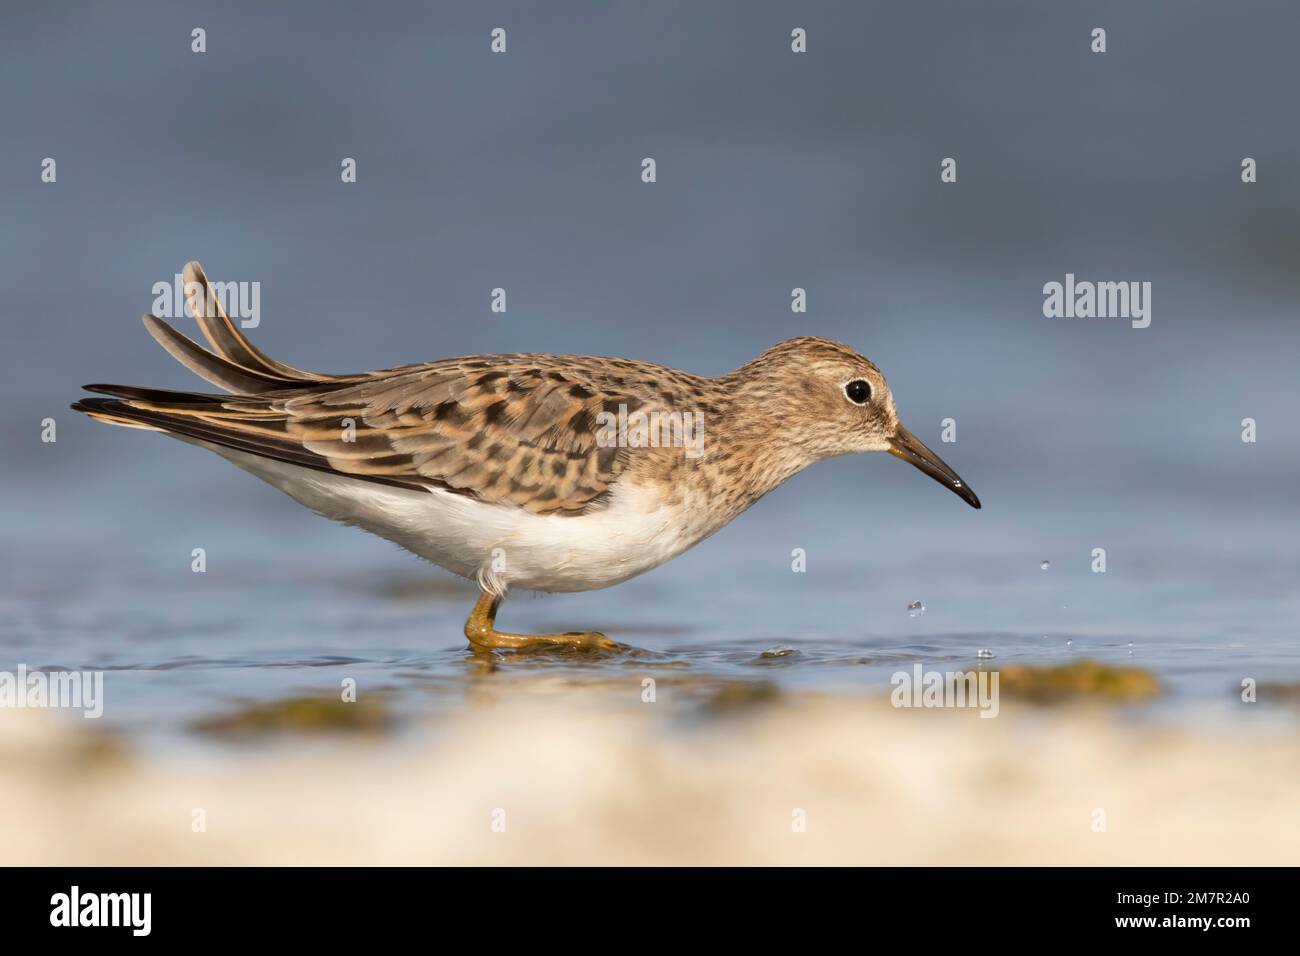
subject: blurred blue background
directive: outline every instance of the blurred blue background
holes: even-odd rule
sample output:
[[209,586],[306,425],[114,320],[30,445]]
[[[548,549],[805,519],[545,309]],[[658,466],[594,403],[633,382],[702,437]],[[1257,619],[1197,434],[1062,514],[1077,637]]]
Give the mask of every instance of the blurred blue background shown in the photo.
[[[857,346],[889,376],[904,422],[945,457],[984,499],[979,513],[887,455],[835,460],[800,475],[714,538],[663,569],[607,592],[510,603],[502,622],[518,629],[589,626],[667,653],[735,644],[737,660],[772,645],[874,647],[923,658],[973,656],[977,647],[1035,660],[1079,652],[1141,659],[1193,694],[1230,691],[1243,676],[1296,676],[1300,387],[1300,135],[1295,124],[1300,8],[1288,3],[556,3],[212,4],[171,3],[6,5],[0,35],[0,278],[5,296],[2,661],[147,670],[192,662],[213,695],[249,687],[219,671],[253,661],[286,667],[285,683],[313,681],[295,665],[339,659],[439,670],[458,653],[467,597],[412,607],[382,595],[385,581],[443,574],[358,531],[332,526],[207,453],[150,434],[101,427],[67,410],[85,381],[192,387],[196,384],[140,328],[154,286],[198,258],[213,279],[261,282],[261,325],[250,334],[269,355],[302,368],[343,373],[473,352],[536,351],[626,355],[712,374],[731,370],[784,337],[815,333]],[[1152,326],[1138,331],[1121,319],[1044,319],[1042,285],[1066,276],[1153,283]],[[162,685],[120,684],[119,701],[182,700],[197,686],[174,678]],[[807,288],[808,313],[791,313],[791,288]],[[507,54],[489,52],[492,28],[507,29]],[[943,158],[958,160],[958,183],[939,182]],[[493,287],[508,290],[508,312],[488,310]],[[792,28],[807,29],[808,53],[790,52]],[[358,182],[340,183],[342,158],[357,159]],[[57,184],[40,182],[42,158],[57,159]],[[208,573],[190,572],[192,548],[208,551]],[[1089,572],[1094,547],[1107,549],[1107,574]],[[1240,182],[1245,156],[1258,160],[1258,183]],[[1092,28],[1106,28],[1108,52],[1090,52]],[[957,420],[957,443],[938,442],[945,417]],[[190,52],[192,28],[207,30],[207,53]],[[40,442],[43,418],[57,419],[57,443]],[[645,156],[656,158],[658,182],[639,181]],[[1241,442],[1244,417],[1258,421],[1258,442]],[[807,573],[791,573],[792,549],[807,551]]]

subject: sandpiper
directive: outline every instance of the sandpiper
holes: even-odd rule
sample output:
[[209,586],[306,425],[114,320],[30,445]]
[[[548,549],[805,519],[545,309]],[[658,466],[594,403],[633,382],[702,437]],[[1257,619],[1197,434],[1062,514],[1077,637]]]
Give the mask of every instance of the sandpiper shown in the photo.
[[152,315],[143,316],[147,329],[173,357],[228,395],[112,385],[86,385],[85,389],[114,397],[79,400],[71,407],[108,423],[159,431],[215,452],[325,516],[366,529],[480,585],[481,593],[464,629],[474,649],[517,648],[543,644],[610,650],[622,647],[598,632],[528,635],[497,631],[495,614],[510,587],[562,593],[608,587],[657,567],[723,527],[758,499],[815,461],[844,454],[884,450],[910,463],[979,509],[979,499],[954,471],[899,423],[890,390],[877,367],[850,347],[817,337],[799,337],[780,343],[732,373],[712,378],[629,359],[535,354],[469,356],[354,375],[310,373],[273,361],[253,346],[226,314],[198,262],[184,270],[186,297],[211,352]]

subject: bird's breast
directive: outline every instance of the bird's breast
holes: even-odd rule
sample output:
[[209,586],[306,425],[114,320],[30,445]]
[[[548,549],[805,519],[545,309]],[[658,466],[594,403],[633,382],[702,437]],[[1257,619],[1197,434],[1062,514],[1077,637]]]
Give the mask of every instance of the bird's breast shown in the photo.
[[717,529],[703,500],[690,491],[666,496],[662,487],[620,481],[604,506],[579,516],[535,515],[517,512],[504,519],[491,545],[499,550],[499,578],[510,587],[549,591],[582,591],[614,585],[663,564]]

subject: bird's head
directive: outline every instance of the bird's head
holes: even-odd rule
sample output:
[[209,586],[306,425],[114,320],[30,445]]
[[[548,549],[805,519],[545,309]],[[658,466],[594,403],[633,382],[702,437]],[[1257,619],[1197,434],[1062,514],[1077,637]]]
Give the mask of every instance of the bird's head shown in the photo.
[[782,342],[739,370],[760,393],[784,397],[782,402],[764,402],[765,406],[782,408],[782,421],[771,423],[782,439],[798,445],[811,460],[872,451],[885,451],[911,464],[958,495],[975,509],[982,507],[977,496],[949,466],[900,423],[892,393],[881,371],[869,360],[848,346],[821,338],[801,337]]

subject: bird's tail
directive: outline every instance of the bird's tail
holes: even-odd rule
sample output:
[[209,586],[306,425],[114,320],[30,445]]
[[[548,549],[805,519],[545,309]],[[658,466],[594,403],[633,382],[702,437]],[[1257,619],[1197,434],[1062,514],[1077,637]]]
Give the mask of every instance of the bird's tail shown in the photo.
[[[101,421],[118,425],[156,430],[171,430],[161,415],[168,414],[180,417],[200,415],[222,409],[228,414],[231,403],[240,408],[239,398],[273,397],[296,389],[348,384],[360,376],[336,376],[304,371],[273,360],[255,347],[229,317],[198,261],[191,261],[182,270],[187,302],[211,350],[202,347],[156,316],[146,315],[142,318],[150,334],[178,361],[210,383],[233,394],[235,398],[192,392],[174,392],[120,385],[87,385],[86,389],[114,396],[118,401],[85,398],[71,407]],[[255,413],[251,405],[246,410],[250,417],[265,413]]]
[[[183,272],[188,303],[211,350],[207,350],[152,314],[143,319],[152,336],[177,360],[209,382],[232,394],[175,391],[126,385],[92,384],[83,387],[111,398],[86,397],[70,406],[100,422],[162,432],[190,441],[330,473],[337,471],[326,456],[309,450],[303,432],[289,434],[286,403],[304,394],[321,394],[365,379],[364,375],[335,376],[303,371],[274,361],[253,346],[230,320],[197,261],[188,263]],[[367,475],[367,480],[408,488],[427,489],[425,482],[382,475]],[[323,416],[333,422],[348,414],[361,415],[361,410],[331,407]]]
[[203,348],[155,316],[145,315],[144,322],[151,335],[177,360],[212,384],[236,394],[253,394],[347,379],[300,370],[271,359],[253,345],[228,315],[199,263],[192,260],[183,269],[183,280],[187,302],[211,351]]

